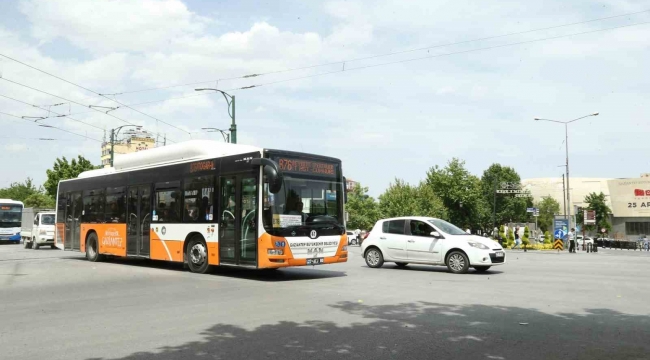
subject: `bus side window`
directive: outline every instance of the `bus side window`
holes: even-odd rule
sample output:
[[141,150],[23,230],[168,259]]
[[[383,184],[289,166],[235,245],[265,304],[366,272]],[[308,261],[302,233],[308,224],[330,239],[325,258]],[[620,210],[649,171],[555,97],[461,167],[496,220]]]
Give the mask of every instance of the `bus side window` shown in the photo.
[[126,223],[126,211],[124,187],[118,187],[116,188],[110,188],[106,189],[106,200],[104,220],[105,223]]
[[181,213],[181,202],[180,189],[178,188],[156,189],[154,203],[156,214],[152,219],[153,222],[176,223],[180,223],[182,218]]

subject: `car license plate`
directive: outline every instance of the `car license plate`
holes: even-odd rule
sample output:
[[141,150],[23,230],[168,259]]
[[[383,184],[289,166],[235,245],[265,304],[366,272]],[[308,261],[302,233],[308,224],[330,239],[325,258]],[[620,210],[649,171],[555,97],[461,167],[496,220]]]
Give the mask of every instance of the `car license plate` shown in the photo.
[[313,258],[311,259],[307,259],[307,265],[315,265],[324,264],[324,258]]
[[504,257],[505,253],[504,255],[504,252],[498,251],[500,252],[496,252],[496,257]]

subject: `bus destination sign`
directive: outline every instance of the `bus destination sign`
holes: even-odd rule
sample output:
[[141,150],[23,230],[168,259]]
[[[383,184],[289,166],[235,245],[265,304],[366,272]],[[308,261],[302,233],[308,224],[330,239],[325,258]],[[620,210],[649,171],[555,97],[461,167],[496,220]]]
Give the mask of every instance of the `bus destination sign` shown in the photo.
[[297,173],[321,175],[328,176],[336,176],[336,169],[335,164],[331,164],[306,160],[293,159],[283,158],[278,158],[277,161],[279,165],[280,170],[284,172],[290,172]]
[[209,160],[207,161],[201,161],[195,162],[190,164],[190,173],[198,172],[200,171],[213,170],[215,169],[215,165],[213,160]]

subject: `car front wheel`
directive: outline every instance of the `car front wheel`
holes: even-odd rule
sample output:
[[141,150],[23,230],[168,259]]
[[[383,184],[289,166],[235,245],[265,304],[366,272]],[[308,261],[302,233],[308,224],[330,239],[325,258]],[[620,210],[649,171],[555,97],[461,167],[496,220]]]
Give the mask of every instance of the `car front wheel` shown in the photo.
[[447,266],[450,272],[457,274],[464,274],[468,272],[469,266],[469,261],[467,257],[463,252],[457,251],[453,251],[447,258]]

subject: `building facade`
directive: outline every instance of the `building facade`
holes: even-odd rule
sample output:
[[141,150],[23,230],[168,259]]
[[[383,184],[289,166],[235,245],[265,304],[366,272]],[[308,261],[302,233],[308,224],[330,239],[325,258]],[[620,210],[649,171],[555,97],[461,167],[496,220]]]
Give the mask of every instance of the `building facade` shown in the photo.
[[[125,154],[147,150],[156,147],[156,140],[148,133],[139,129],[138,131],[126,132],[124,138],[115,141],[113,148],[115,158],[121,154]],[[102,143],[101,152],[102,150],[101,160],[103,167],[110,167],[111,149],[111,144],[109,140],[108,142]]]
[[570,178],[570,201],[565,201],[565,193],[566,185],[561,178],[539,178],[522,180],[522,188],[528,190],[534,199],[534,203],[539,203],[546,197],[551,197],[560,204],[560,211],[558,215],[566,215],[564,207],[571,210],[572,219],[575,219],[576,208],[589,206],[583,201],[589,193],[605,193],[606,202],[611,210],[610,219],[612,231],[607,235],[612,238],[635,240],[645,235],[650,236],[650,174],[643,174],[638,178],[619,179],[611,178]]

